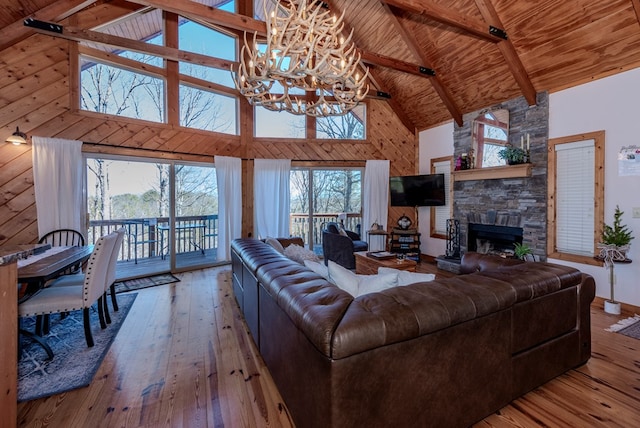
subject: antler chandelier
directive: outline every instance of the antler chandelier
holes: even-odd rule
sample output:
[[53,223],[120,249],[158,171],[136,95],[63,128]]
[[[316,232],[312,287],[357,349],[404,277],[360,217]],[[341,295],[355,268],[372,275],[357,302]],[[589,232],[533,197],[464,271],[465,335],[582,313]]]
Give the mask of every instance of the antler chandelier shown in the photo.
[[[367,94],[369,87],[365,85],[368,74],[368,68],[361,74],[359,69],[360,57],[351,41],[353,30],[346,39],[341,34],[344,27],[342,22],[344,13],[338,20],[325,9],[321,1],[313,0],[308,5],[306,0],[290,0],[283,5],[278,0],[275,8],[266,20],[267,38],[265,47],[259,45],[256,32],[251,46],[247,41],[246,32],[237,73],[231,69],[236,88],[245,96],[252,105],[258,105],[273,111],[286,111],[296,115],[323,116],[344,115],[357,106]],[[284,16],[279,16],[275,11],[284,9]]]

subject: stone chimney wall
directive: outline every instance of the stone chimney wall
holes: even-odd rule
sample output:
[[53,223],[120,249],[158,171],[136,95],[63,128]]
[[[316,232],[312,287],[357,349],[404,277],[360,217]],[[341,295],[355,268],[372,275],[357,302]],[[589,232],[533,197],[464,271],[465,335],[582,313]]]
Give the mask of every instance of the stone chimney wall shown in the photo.
[[[453,218],[458,219],[460,223],[460,240],[462,253],[466,252],[468,239],[467,228],[470,219],[483,218],[510,219],[519,218],[519,224],[508,225],[523,227],[523,243],[528,245],[541,260],[546,260],[547,230],[547,149],[549,122],[548,93],[537,93],[537,105],[529,106],[523,96],[491,107],[491,109],[507,108],[510,113],[509,141],[514,145],[520,146],[521,136],[530,135],[530,154],[533,174],[529,177],[502,179],[455,181],[453,188]],[[463,153],[467,153],[472,146],[472,138],[473,120],[480,115],[481,110],[463,115],[463,125],[454,127],[454,160]]]

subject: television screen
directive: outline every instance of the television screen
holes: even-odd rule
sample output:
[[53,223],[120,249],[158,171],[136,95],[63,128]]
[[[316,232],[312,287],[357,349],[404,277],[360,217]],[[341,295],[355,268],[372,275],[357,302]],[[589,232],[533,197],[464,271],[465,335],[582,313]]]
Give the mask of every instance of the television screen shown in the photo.
[[445,191],[444,174],[431,174],[429,175],[405,176],[390,177],[389,185],[390,189],[390,206],[436,206],[445,205]]

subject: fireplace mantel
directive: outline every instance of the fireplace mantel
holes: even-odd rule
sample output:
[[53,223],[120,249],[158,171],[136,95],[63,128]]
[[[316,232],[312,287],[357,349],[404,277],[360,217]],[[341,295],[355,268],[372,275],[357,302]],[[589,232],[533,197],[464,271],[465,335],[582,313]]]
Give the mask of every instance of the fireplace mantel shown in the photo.
[[508,178],[531,177],[532,163],[526,163],[524,164],[493,167],[489,167],[474,169],[454,171],[452,172],[453,180],[456,181],[484,180],[495,179]]

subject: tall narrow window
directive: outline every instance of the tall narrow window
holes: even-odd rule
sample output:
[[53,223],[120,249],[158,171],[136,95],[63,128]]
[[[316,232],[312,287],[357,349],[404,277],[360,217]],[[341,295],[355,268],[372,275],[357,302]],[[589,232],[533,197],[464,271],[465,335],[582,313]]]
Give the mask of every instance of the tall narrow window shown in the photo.
[[451,181],[452,157],[435,158],[431,160],[431,174],[444,174],[445,184],[445,205],[431,207],[430,220],[430,237],[446,239],[447,231],[446,223],[447,219],[451,218],[451,189],[452,191]]
[[550,147],[548,163],[549,185],[549,229],[548,257],[585,263],[594,264],[595,247],[602,231],[604,192],[604,131],[549,140]]

